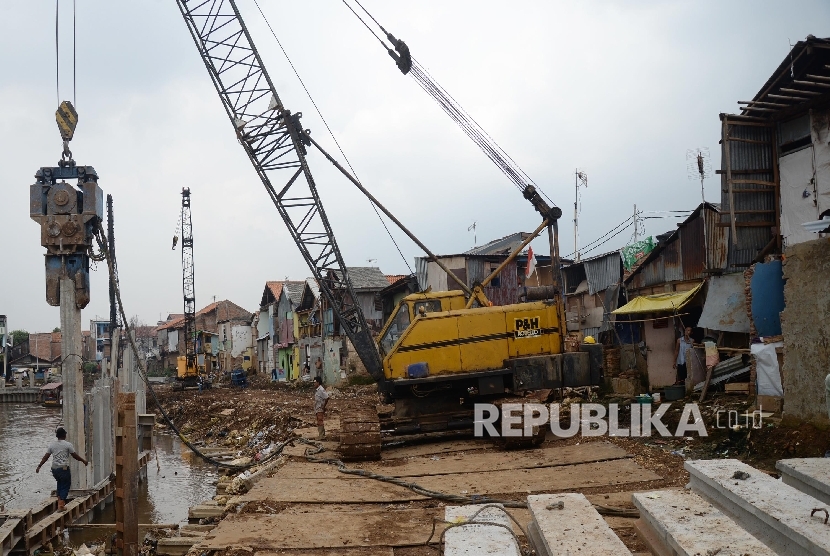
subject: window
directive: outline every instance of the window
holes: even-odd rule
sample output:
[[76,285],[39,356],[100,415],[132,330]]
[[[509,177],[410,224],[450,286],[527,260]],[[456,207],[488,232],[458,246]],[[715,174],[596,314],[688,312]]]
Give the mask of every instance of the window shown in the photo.
[[430,300],[428,301],[422,301],[414,303],[414,314],[417,316],[434,312],[442,312],[441,304],[440,300]]
[[[402,304],[394,318],[380,342],[380,349],[384,355],[390,352],[392,348],[402,334],[410,324],[409,309],[406,304]],[[439,306],[440,309],[440,301]]]

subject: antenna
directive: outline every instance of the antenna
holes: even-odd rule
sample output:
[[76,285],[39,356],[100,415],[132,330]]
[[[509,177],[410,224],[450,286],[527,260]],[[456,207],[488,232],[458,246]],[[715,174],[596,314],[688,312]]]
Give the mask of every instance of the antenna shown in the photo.
[[711,177],[712,172],[709,149],[706,147],[699,147],[699,148],[687,150],[687,171],[688,179],[693,180],[700,179],[701,189],[701,199],[702,203],[701,210],[701,216],[704,222],[703,228],[704,250],[705,255],[704,260],[705,268],[709,269],[708,258],[708,250],[705,213],[706,209],[704,182],[705,179]]
[[583,187],[587,188],[587,174],[583,171],[576,169],[575,172],[575,191],[574,214],[574,245],[575,261],[580,261],[580,255],[578,249],[578,216],[581,211],[580,208],[580,202],[579,188]]
[[474,233],[474,247],[476,246],[477,242],[477,236],[476,232],[477,222],[474,221],[473,224],[468,227],[468,232],[471,231]]
[[367,265],[368,263],[370,267],[372,262],[377,262],[377,259],[373,258],[368,258],[367,261]]

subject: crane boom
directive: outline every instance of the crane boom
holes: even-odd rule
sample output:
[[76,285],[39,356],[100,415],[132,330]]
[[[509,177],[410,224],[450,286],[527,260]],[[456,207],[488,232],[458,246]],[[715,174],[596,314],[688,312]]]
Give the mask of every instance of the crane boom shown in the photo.
[[309,143],[300,123],[301,113],[292,113],[285,108],[267,72],[234,0],[176,0],[180,10],[239,140],[318,284],[321,293],[327,301],[370,375],[378,382],[383,382],[384,376],[380,355],[363,313],[357,303],[346,267],[317,191],[317,187],[306,160],[306,147]]

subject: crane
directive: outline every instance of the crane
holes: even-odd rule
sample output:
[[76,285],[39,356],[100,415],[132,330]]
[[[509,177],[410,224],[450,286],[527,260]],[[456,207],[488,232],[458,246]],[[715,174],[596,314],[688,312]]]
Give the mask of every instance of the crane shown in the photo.
[[[181,231],[181,249],[184,321],[183,334],[184,355],[180,355],[177,359],[177,388],[193,387],[205,382],[198,370],[195,343],[196,328],[195,323],[195,285],[193,244],[190,188],[184,187],[181,193],[182,198],[180,219]],[[175,248],[178,236],[174,236],[173,248]]]
[[[300,122],[302,113],[287,110],[266,70],[234,0],[176,1],[241,145],[319,285],[320,290],[365,367],[388,402],[395,402],[395,413],[382,416],[363,413],[341,416],[341,452],[344,458],[374,458],[380,455],[381,427],[399,433],[422,432],[426,434],[457,428],[472,428],[472,400],[504,398],[506,391],[517,395],[529,389],[571,387],[598,384],[601,346],[589,346],[581,353],[563,353],[564,306],[559,288],[527,289],[525,303],[493,307],[484,289],[535,237],[547,227],[554,261],[558,256],[557,222],[563,212],[556,206],[551,207],[532,183],[522,179],[521,193],[542,217],[542,223],[501,265],[482,280],[470,286],[450,269],[309,135]],[[459,285],[460,291],[414,293],[401,300],[376,342],[355,297],[350,278],[307,161],[308,148],[313,146]]]

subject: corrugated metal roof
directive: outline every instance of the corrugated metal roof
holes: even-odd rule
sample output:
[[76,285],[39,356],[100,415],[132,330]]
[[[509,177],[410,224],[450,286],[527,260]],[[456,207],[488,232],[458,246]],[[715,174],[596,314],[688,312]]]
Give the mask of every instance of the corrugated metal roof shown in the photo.
[[520,246],[523,241],[528,238],[531,234],[526,232],[517,232],[501,238],[491,241],[481,246],[477,246],[463,253],[466,255],[507,255],[511,253]]
[[[347,271],[354,291],[362,290],[379,291],[390,285],[385,275],[376,267],[347,267]],[[338,272],[335,271],[334,275],[339,277]]]

